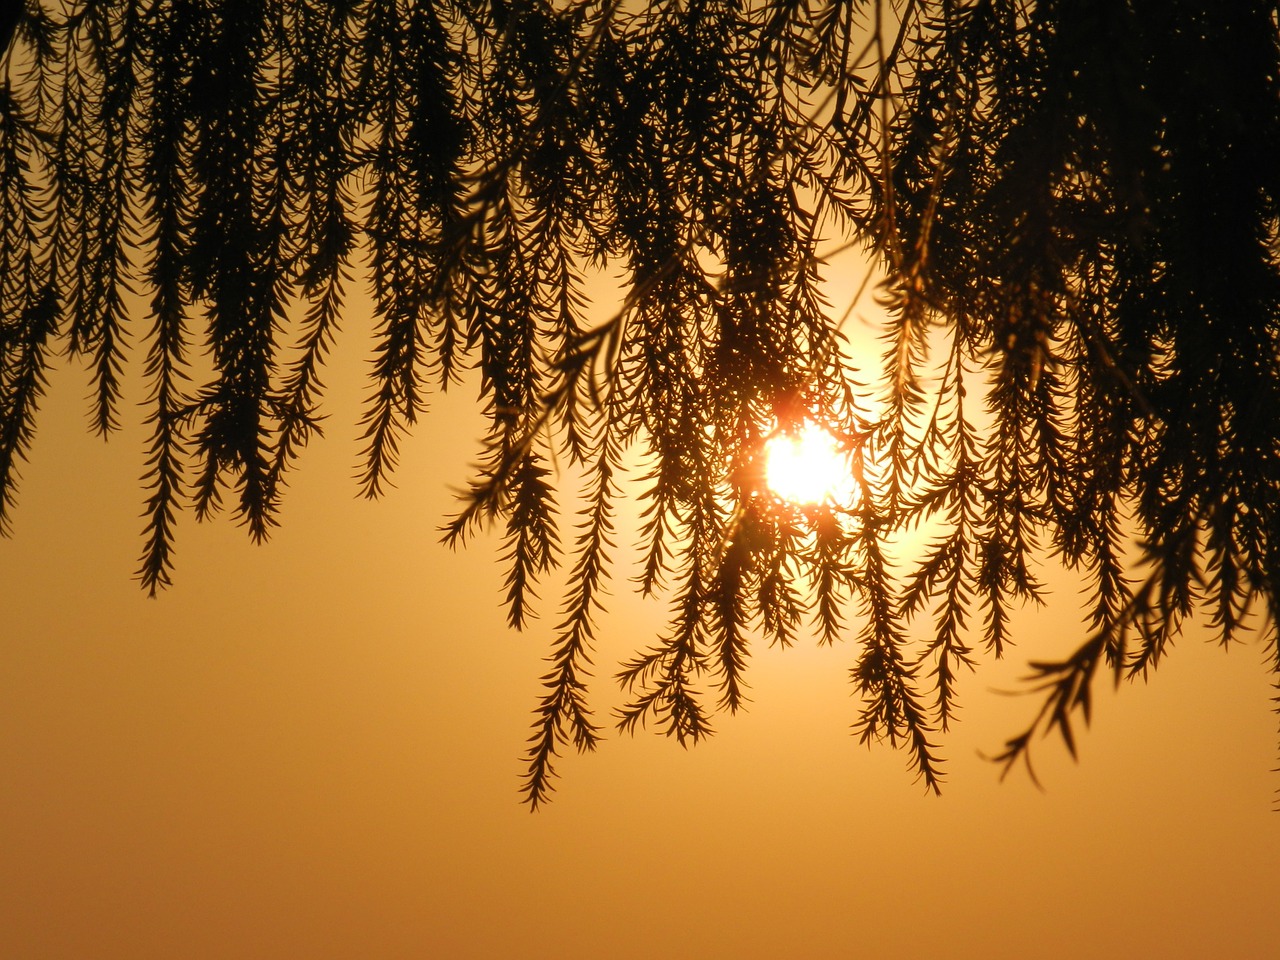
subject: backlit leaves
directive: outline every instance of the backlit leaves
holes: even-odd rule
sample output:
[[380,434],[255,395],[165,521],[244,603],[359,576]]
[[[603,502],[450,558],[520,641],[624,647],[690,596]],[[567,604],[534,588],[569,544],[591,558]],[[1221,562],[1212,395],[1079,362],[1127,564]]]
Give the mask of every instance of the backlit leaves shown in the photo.
[[[751,644],[852,639],[857,735],[900,745],[928,789],[942,783],[938,738],[954,717],[962,674],[1015,644],[1014,611],[1048,599],[1042,565],[1059,560],[1087,582],[1086,640],[1072,657],[1031,663],[1045,709],[1002,757],[1022,760],[1036,731],[1055,730],[1075,752],[1074,719],[1088,718],[1095,675],[1142,676],[1158,664],[1183,625],[1202,611],[1224,644],[1276,609],[1280,306],[1280,59],[1275,2],[1194,3],[1187,0],[773,0],[330,2],[171,0],[25,5],[0,79],[0,530],[7,530],[48,367],[66,352],[91,369],[93,429],[116,429],[127,356],[140,350],[149,428],[141,583],[153,593],[172,579],[175,518],[189,504],[201,518],[226,505],[256,540],[269,536],[293,460],[322,426],[325,362],[356,282],[367,278],[375,307],[359,490],[376,497],[390,481],[403,439],[438,391],[476,371],[488,420],[480,469],[443,534],[451,544],[497,524],[510,624],[526,627],[547,576],[567,570],[528,755],[524,794],[533,807],[548,798],[558,752],[599,742],[587,686],[626,499],[639,508],[637,588],[669,604],[669,627],[620,668],[622,729],[650,725],[688,744],[711,734],[714,714],[747,705]],[[763,485],[763,443],[807,417],[824,423],[846,446],[859,502],[802,508],[780,502]],[[885,313],[880,362],[858,361],[840,322],[861,305],[831,299],[842,250],[865,251]]]

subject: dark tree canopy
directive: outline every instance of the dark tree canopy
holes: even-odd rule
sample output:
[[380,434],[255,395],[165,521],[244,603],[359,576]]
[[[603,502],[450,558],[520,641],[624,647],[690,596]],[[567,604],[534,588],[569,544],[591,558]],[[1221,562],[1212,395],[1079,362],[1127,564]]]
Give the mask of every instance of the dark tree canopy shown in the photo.
[[[942,779],[937,740],[952,718],[956,676],[1010,645],[1009,610],[1042,594],[1036,567],[1052,557],[1090,583],[1088,635],[1070,659],[1031,664],[1045,702],[1032,728],[1009,741],[1003,762],[1025,758],[1033,735],[1057,729],[1070,748],[1097,674],[1145,676],[1190,616],[1204,612],[1224,645],[1260,621],[1274,665],[1280,525],[1280,258],[1280,34],[1276,2],[1257,0],[551,0],[75,0],[27,3],[14,21],[0,85],[0,529],[8,529],[48,367],[67,355],[93,370],[95,430],[115,428],[126,349],[144,353],[150,430],[141,585],[152,593],[171,580],[175,512],[229,510],[257,540],[269,535],[291,464],[319,428],[326,358],[348,297],[367,272],[377,313],[360,490],[376,497],[396,463],[398,444],[438,391],[478,367],[489,425],[483,467],[444,533],[455,543],[484,523],[501,525],[510,624],[525,623],[538,579],[560,565],[570,570],[528,756],[527,800],[545,800],[557,750],[592,747],[602,732],[586,698],[592,644],[622,496],[643,501],[641,589],[671,602],[670,628],[622,668],[624,729],[648,723],[686,743],[709,734],[713,712],[741,707],[751,642],[791,643],[810,620],[823,641],[854,638],[858,735],[904,745],[913,770],[933,790]],[[789,506],[762,484],[761,443],[808,418],[841,437],[863,494],[852,505]],[[833,251],[856,245],[872,259],[888,317],[881,370],[855,370],[823,277]],[[620,301],[603,316],[588,311],[586,279],[603,270],[623,277]],[[556,503],[578,495],[582,512],[564,517]]]

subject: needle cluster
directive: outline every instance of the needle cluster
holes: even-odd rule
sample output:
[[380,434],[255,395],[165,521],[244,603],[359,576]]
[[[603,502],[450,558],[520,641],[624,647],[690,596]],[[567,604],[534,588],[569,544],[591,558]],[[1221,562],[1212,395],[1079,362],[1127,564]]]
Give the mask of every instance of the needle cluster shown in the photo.
[[[324,365],[357,277],[369,279],[375,315],[360,490],[377,497],[396,464],[399,444],[437,392],[477,369],[488,423],[482,465],[443,536],[457,544],[481,526],[500,526],[509,623],[529,621],[540,582],[557,567],[569,570],[527,756],[524,796],[533,807],[548,799],[560,750],[594,748],[602,733],[586,689],[625,496],[642,504],[637,588],[671,603],[667,631],[620,667],[623,730],[649,724],[687,744],[711,734],[714,714],[743,707],[752,642],[853,639],[858,736],[898,744],[928,789],[943,779],[937,739],[954,717],[959,676],[1014,644],[1010,611],[1045,598],[1038,567],[1055,557],[1090,583],[1086,641],[1069,659],[1031,664],[1046,699],[1031,729],[1009,740],[1002,762],[1023,760],[1036,733],[1056,729],[1074,752],[1074,720],[1088,717],[1094,675],[1145,676],[1199,608],[1229,644],[1255,609],[1272,624],[1280,533],[1280,376],[1280,45],[1276,2],[1161,0],[245,0],[30,3],[12,25],[0,79],[0,530],[7,530],[48,367],[63,353],[91,366],[95,430],[115,430],[127,350],[144,350],[150,430],[141,584],[152,593],[171,581],[175,514],[229,509],[258,541],[270,534],[291,465],[321,427]],[[818,420],[844,443],[860,493],[855,504],[786,505],[767,491],[761,457],[768,437]],[[833,250],[864,250],[888,316],[879,368],[857,370],[841,324],[853,305],[827,302]],[[602,309],[592,280],[616,277],[618,300]]]

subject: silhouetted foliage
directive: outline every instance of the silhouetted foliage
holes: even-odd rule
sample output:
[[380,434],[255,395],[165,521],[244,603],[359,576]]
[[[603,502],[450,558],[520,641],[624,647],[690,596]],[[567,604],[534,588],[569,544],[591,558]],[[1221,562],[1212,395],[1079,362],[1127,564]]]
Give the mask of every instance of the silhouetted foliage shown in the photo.
[[[0,526],[7,531],[49,364],[66,354],[94,371],[93,427],[115,429],[126,349],[144,350],[151,432],[141,584],[152,593],[171,580],[175,513],[189,504],[201,518],[228,504],[255,540],[268,536],[291,463],[319,428],[326,356],[356,277],[369,273],[377,320],[360,488],[376,497],[431,394],[478,366],[489,423],[483,468],[444,534],[454,544],[485,523],[501,524],[510,624],[524,625],[540,577],[562,564],[571,571],[529,751],[525,796],[534,807],[547,798],[557,750],[594,747],[601,733],[585,695],[620,496],[643,501],[641,591],[670,597],[670,629],[622,668],[624,730],[648,723],[686,743],[710,734],[713,712],[741,707],[752,640],[790,644],[808,617],[823,641],[855,637],[859,737],[900,743],[929,789],[942,779],[936,739],[952,719],[957,675],[1010,646],[1009,610],[1042,594],[1036,567],[1055,557],[1090,583],[1088,639],[1070,659],[1031,665],[1047,699],[1032,729],[1010,741],[1001,761],[1023,759],[1035,733],[1057,729],[1071,749],[1097,673],[1146,675],[1198,608],[1227,645],[1255,608],[1272,625],[1280,545],[1277,341],[1280,336],[1280,49],[1276,2],[1157,0],[674,0],[644,4],[599,0],[199,0],[27,3],[7,54],[0,94]],[[787,506],[761,484],[761,443],[808,417],[826,423],[845,441],[862,494],[855,505]],[[832,252],[856,244],[870,255],[888,315],[882,371],[856,371],[822,279]],[[586,278],[602,270],[622,277],[622,299],[602,317],[587,310]],[[581,511],[567,519],[556,510],[565,476],[581,477]]]

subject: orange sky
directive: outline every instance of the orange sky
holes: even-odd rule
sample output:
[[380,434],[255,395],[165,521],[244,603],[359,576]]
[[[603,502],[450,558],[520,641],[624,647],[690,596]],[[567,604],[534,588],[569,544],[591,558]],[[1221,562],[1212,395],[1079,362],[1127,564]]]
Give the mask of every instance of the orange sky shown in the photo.
[[[1034,703],[988,693],[1020,676],[1022,658],[1062,651],[1077,627],[1070,593],[1021,622],[1029,638],[1008,663],[966,679],[962,725],[948,738],[949,784],[941,799],[924,795],[893,751],[861,749],[847,731],[856,714],[846,679],[853,648],[756,651],[750,714],[720,721],[716,739],[688,753],[662,737],[610,738],[598,756],[566,760],[554,803],[534,816],[517,803],[518,772],[547,638],[542,625],[523,637],[506,629],[492,545],[451,554],[435,541],[479,429],[466,395],[443,405],[407,445],[396,491],[377,504],[355,499],[357,363],[335,366],[330,438],[309,450],[285,500],[285,525],[270,545],[255,549],[230,522],[181,524],[176,587],[149,601],[131,580],[141,542],[141,442],[132,405],[127,432],[106,446],[84,432],[83,380],[57,375],[22,486],[15,537],[0,546],[0,957],[45,960],[452,958],[854,957],[895,958],[1264,957],[1280,943],[1280,814],[1274,813],[1276,728],[1260,645],[1221,653],[1188,635],[1151,685],[1103,695],[1077,767],[1051,742],[1036,752],[1046,793],[977,759],[1023,726]],[[664,611],[618,589],[599,660],[601,675],[661,627]],[[620,699],[607,679],[597,679],[593,699],[606,708]]]

